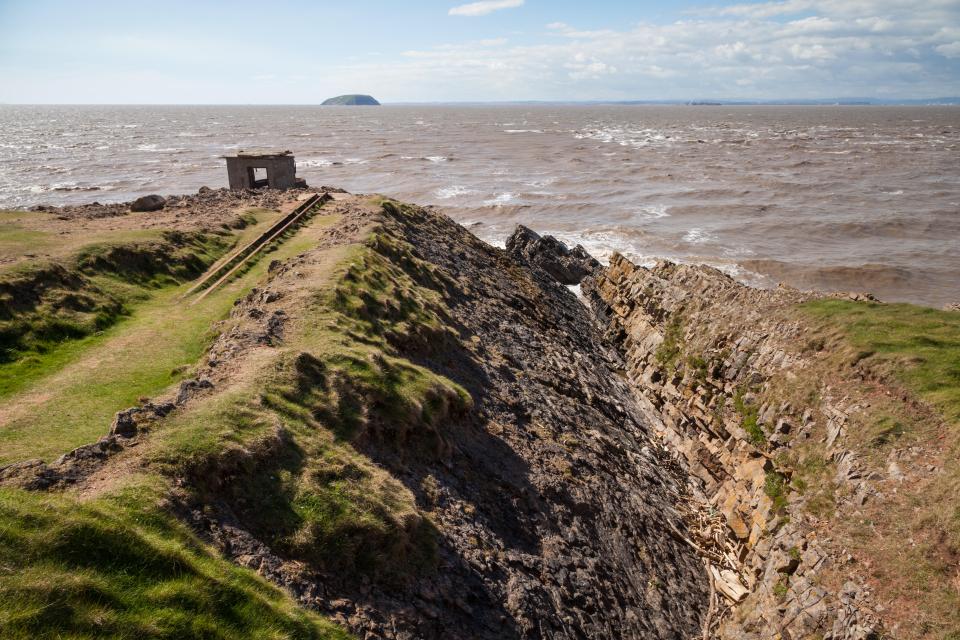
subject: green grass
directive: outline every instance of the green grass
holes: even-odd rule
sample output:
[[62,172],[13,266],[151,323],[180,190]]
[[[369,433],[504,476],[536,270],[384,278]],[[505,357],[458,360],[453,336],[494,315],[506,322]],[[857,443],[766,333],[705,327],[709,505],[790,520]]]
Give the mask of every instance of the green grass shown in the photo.
[[761,447],[767,442],[766,434],[758,422],[759,418],[759,408],[754,404],[748,404],[744,399],[744,392],[741,390],[736,393],[734,397],[734,408],[741,417],[741,426],[747,433],[751,442],[756,446]]
[[777,472],[771,471],[766,473],[764,488],[764,492],[771,500],[773,504],[773,511],[776,513],[781,513],[786,509],[787,503],[787,496],[789,489],[786,479],[783,475]]
[[682,317],[679,313],[675,313],[667,324],[665,325],[663,339],[655,352],[654,356],[657,362],[663,367],[667,369],[673,369],[682,351],[682,345],[684,333],[683,321]]
[[[236,298],[246,293],[266,272],[270,258],[289,257],[311,246],[311,233],[295,236],[274,252],[268,253],[244,274],[192,307],[180,298],[190,284],[147,290],[148,297],[112,327],[81,339],[64,342],[45,352],[32,354],[11,363],[0,364],[0,464],[30,458],[50,459],[106,434],[115,412],[134,405],[141,396],[153,396],[182,379],[213,339],[211,325],[228,314]],[[314,218],[309,225],[316,230],[333,220],[329,216]]]
[[884,366],[903,383],[926,401],[940,410],[948,421],[954,423],[960,422],[960,312],[945,311],[905,304],[884,304],[834,300],[819,300],[802,305],[802,311],[827,325],[840,328],[852,344],[859,350],[858,359],[867,359]]
[[[437,458],[449,451],[444,429],[473,403],[465,389],[402,356],[402,346],[457,338],[444,327],[443,274],[415,257],[403,240],[381,233],[362,246],[325,248],[300,265],[302,287],[284,294],[290,317],[281,343],[246,353],[230,380],[161,421],[129,456],[137,456],[136,470],[116,479],[116,489],[97,485],[98,497],[84,499],[0,490],[0,637],[127,637],[284,638],[345,637],[251,574],[218,557],[158,505],[173,485],[179,498],[213,515],[224,504],[243,526],[284,556],[322,570],[361,574],[386,585],[401,583],[420,572],[437,570],[437,531],[409,488],[361,452],[367,446],[378,446],[399,458]],[[323,227],[338,218],[316,218],[237,280],[192,308],[177,304],[178,289],[158,289],[115,325],[90,339],[76,354],[0,404],[0,417],[21,413],[14,430],[5,425],[0,450],[9,459],[48,457],[104,433],[114,410],[125,407],[129,398],[171,384],[171,367],[192,363],[209,339],[202,331],[265,274],[270,258],[287,258],[315,245]]]
[[[279,551],[324,570],[362,573],[388,583],[433,566],[437,557],[434,525],[418,510],[413,494],[391,475],[354,449],[354,441],[383,445],[402,457],[435,458],[445,452],[443,425],[472,404],[467,392],[448,380],[395,354],[390,341],[420,340],[422,330],[441,332],[442,303],[437,291],[417,283],[410,273],[426,282],[442,278],[390,236],[376,235],[363,247],[329,249],[331,263],[337,264],[322,277],[307,275],[313,289],[296,316],[310,319],[288,330],[283,346],[227,389],[220,389],[202,404],[170,417],[152,439],[149,456],[170,475],[189,478],[199,503],[225,502],[249,529]],[[209,480],[225,475],[233,479],[228,487]]]
[[71,638],[268,639],[344,639],[350,637],[315,614],[298,607],[290,597],[252,573],[230,563],[156,505],[161,495],[154,484],[148,483],[135,487],[128,486],[121,494],[81,504],[64,497],[0,488],[0,637],[7,639]]
[[128,312],[131,305],[150,296],[151,291],[179,283],[198,275],[229,245],[223,236],[213,234],[168,232],[159,240],[149,242],[88,244],[64,261],[40,260],[7,273],[0,281],[0,364],[51,351],[64,342],[85,337],[112,325]]

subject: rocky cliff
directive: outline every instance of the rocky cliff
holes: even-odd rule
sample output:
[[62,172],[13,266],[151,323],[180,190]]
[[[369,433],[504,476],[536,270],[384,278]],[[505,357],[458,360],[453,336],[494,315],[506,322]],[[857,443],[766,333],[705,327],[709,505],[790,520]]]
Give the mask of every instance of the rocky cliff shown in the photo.
[[[873,558],[855,547],[851,531],[835,524],[896,501],[906,466],[917,464],[921,450],[891,449],[892,466],[878,468],[852,437],[867,404],[864,368],[857,384],[828,357],[833,351],[797,310],[818,297],[787,288],[753,290],[710,268],[663,263],[646,270],[617,255],[604,267],[585,252],[520,226],[503,251],[485,244],[442,214],[386,199],[345,196],[324,208],[328,220],[296,256],[274,260],[254,288],[239,298],[188,381],[117,414],[109,436],[49,463],[36,460],[0,468],[0,483],[32,491],[60,491],[84,501],[115,489],[117,482],[160,487],[162,513],[184,523],[225,557],[281,586],[296,602],[363,638],[879,638],[884,590],[862,567]],[[872,384],[892,395],[894,382],[874,376]]]

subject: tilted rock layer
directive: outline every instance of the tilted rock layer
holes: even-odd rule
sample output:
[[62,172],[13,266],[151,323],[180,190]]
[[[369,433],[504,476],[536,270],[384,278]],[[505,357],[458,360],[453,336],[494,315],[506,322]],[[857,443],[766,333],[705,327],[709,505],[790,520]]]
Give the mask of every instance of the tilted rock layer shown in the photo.
[[[773,379],[785,374],[795,378],[808,364],[801,352],[802,327],[780,312],[816,296],[787,288],[760,291],[743,285],[713,268],[660,262],[652,270],[636,266],[615,254],[609,267],[583,283],[583,291],[607,323],[607,336],[625,355],[628,379],[657,434],[682,460],[690,475],[691,500],[708,514],[719,514],[723,526],[718,529],[700,513],[703,526],[697,538],[711,564],[712,578],[724,604],[709,623],[718,638],[875,638],[876,620],[865,601],[866,590],[853,581],[833,593],[821,583],[821,571],[838,564],[805,521],[801,509],[787,500],[787,487],[791,470],[778,464],[777,449],[810,437],[813,415],[787,403],[757,405],[753,397]],[[827,400],[821,410],[829,417],[828,430],[845,419],[845,413]]]
[[[683,538],[684,522],[674,507],[685,478],[651,441],[648,423],[619,372],[625,365],[618,354],[603,344],[591,311],[547,274],[523,266],[444,217],[419,208],[387,203],[381,215],[368,218],[377,228],[373,249],[441,299],[445,330],[390,335],[391,357],[402,357],[463,387],[473,399],[469,410],[449,413],[431,434],[409,433],[402,442],[377,435],[372,422],[352,439],[355,447],[400,481],[415,497],[418,510],[434,523],[438,551],[436,567],[384,582],[374,577],[308,570],[255,537],[229,509],[212,518],[195,504],[191,518],[239,562],[255,568],[362,636],[382,638],[688,638],[699,634],[708,603],[709,581],[702,561]],[[234,314],[262,322],[279,313],[291,324],[312,322],[287,303],[293,296],[279,295],[267,304],[260,294],[241,303]],[[264,289],[283,293],[310,258],[309,252],[290,265],[276,269]],[[215,357],[232,349],[227,335],[211,351]]]

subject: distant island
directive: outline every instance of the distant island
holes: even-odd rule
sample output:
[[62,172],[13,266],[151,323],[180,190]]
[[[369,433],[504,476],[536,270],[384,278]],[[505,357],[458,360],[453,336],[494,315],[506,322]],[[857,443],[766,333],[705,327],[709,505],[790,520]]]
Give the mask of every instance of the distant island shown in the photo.
[[324,106],[378,106],[381,104],[370,95],[356,94],[350,94],[334,97],[326,100],[321,104]]

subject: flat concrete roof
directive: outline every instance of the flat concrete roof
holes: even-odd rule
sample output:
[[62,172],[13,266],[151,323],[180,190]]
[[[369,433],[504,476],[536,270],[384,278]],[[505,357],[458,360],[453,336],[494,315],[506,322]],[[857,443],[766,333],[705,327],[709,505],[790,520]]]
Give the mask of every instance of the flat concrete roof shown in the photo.
[[292,155],[292,152],[288,150],[262,149],[254,149],[252,150],[238,150],[235,156],[225,155],[222,157],[254,157],[287,156]]

